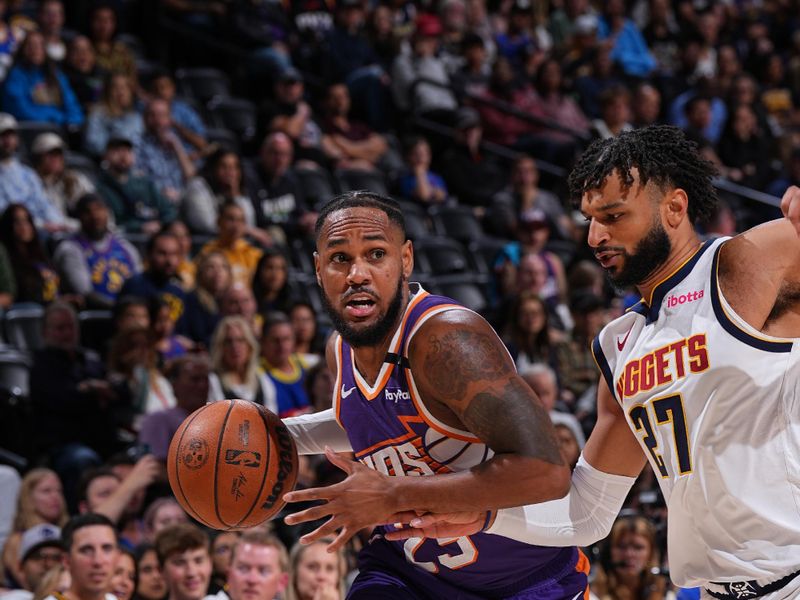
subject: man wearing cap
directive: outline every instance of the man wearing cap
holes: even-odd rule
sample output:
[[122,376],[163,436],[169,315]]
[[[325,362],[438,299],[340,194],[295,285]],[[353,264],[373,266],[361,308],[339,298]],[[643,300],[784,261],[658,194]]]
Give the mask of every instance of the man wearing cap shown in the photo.
[[50,231],[56,231],[64,229],[66,225],[64,217],[49,201],[39,178],[34,170],[22,164],[16,156],[19,145],[18,128],[17,120],[11,115],[6,113],[0,113],[0,215],[12,203],[22,203],[31,214],[37,227],[43,227]]
[[29,600],[33,599],[33,593],[44,575],[48,570],[62,561],[63,557],[63,552],[61,544],[61,530],[53,524],[45,523],[32,527],[24,532],[21,539],[18,556],[22,580],[18,582],[22,589],[15,589],[0,595],[0,600]]
[[98,191],[111,209],[117,226],[125,231],[140,232],[151,234],[157,231],[163,223],[173,220],[177,213],[175,206],[164,197],[150,178],[139,176],[134,171],[136,160],[131,140],[121,137],[112,137],[107,144],[103,161],[103,168],[98,178]]
[[125,280],[141,271],[141,262],[138,251],[126,240],[109,231],[109,210],[102,197],[96,194],[86,194],[77,202],[76,215],[80,223],[80,230],[70,238],[60,243],[56,249],[54,259],[61,281],[70,292],[83,296],[88,307],[97,308],[112,308]]
[[[52,132],[44,132],[35,138],[31,147],[31,152],[33,165],[42,182],[46,194],[52,205],[56,207],[62,215],[68,215],[73,211],[80,197],[95,190],[95,186],[89,178],[79,171],[66,167],[65,159],[66,145],[60,136]],[[74,219],[66,218],[66,221],[72,230],[77,229],[78,224]]]

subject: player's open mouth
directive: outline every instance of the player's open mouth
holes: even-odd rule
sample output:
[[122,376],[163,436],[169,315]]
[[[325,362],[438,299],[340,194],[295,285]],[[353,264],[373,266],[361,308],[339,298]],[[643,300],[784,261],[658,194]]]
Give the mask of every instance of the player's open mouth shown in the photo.
[[618,253],[610,252],[601,252],[594,255],[603,268],[607,268],[611,266],[619,255]]
[[346,303],[346,311],[351,317],[362,318],[370,316],[374,311],[376,307],[375,301],[371,298],[365,295],[356,295]]

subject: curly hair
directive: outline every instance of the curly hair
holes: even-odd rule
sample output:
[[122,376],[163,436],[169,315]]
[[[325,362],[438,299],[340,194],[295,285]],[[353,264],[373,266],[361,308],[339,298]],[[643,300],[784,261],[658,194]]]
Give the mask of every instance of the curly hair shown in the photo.
[[698,153],[697,145],[688,139],[679,128],[658,125],[622,133],[618,137],[595,141],[583,154],[575,166],[568,179],[570,197],[575,205],[579,205],[582,197],[586,192],[601,188],[607,177],[616,171],[624,185],[629,188],[634,182],[631,170],[637,168],[640,184],[645,185],[651,181],[663,191],[672,188],[684,189],[689,199],[688,214],[693,223],[712,214],[718,200],[712,180],[717,174],[716,168]]

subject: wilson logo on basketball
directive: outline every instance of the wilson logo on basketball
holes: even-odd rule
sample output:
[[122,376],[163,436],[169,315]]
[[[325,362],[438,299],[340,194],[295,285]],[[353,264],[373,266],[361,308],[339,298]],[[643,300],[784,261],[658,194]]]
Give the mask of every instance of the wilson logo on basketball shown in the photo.
[[292,474],[295,468],[296,456],[296,452],[293,441],[287,427],[280,425],[275,428],[275,435],[279,449],[279,456],[278,473],[270,494],[262,505],[262,509],[269,509],[277,502],[282,500],[283,492],[287,477]]
[[669,307],[673,307],[696,301],[703,298],[704,294],[703,290],[696,290],[685,293],[687,294],[672,295],[667,298],[666,305]]

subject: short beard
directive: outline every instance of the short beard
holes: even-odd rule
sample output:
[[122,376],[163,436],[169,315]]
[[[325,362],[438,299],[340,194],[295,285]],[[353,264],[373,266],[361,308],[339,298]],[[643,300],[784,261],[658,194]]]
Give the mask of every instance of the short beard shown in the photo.
[[320,288],[320,295],[322,303],[336,330],[349,345],[353,348],[374,346],[383,341],[393,329],[398,319],[403,299],[403,287],[405,280],[405,276],[400,276],[394,296],[385,314],[373,325],[362,330],[355,330],[334,307],[324,290]]
[[609,278],[614,286],[620,290],[637,285],[644,281],[658,268],[664,264],[669,257],[672,249],[670,240],[666,231],[660,221],[656,221],[654,225],[643,239],[639,241],[631,255],[623,251],[624,264],[621,270],[615,275],[607,271]]

